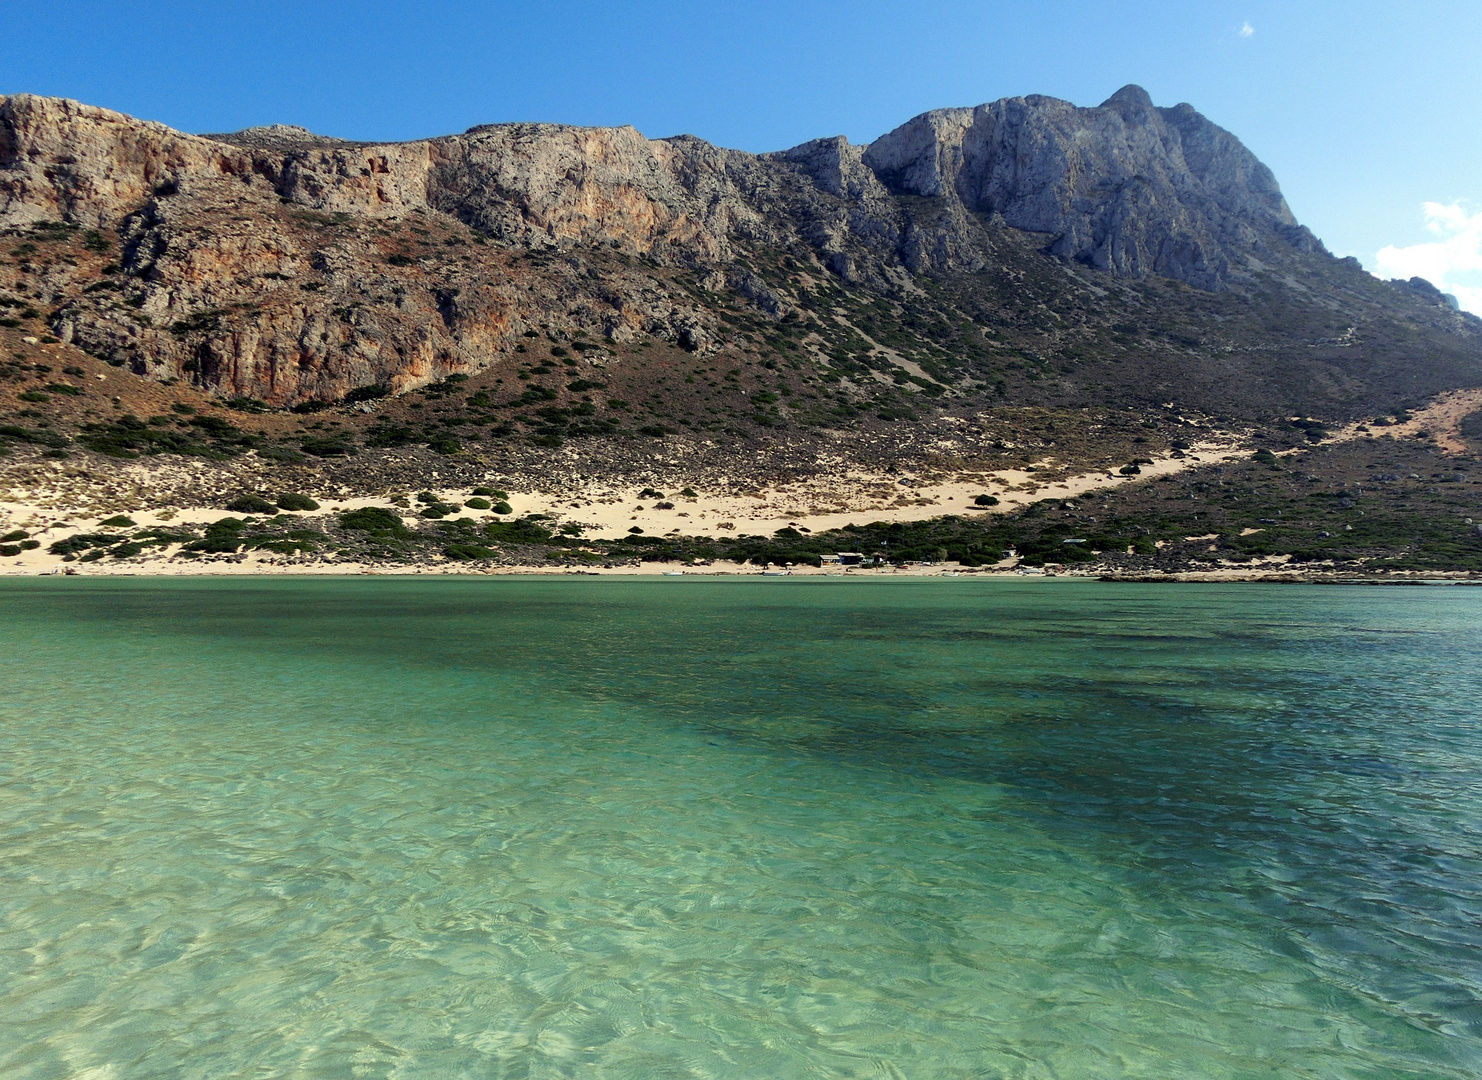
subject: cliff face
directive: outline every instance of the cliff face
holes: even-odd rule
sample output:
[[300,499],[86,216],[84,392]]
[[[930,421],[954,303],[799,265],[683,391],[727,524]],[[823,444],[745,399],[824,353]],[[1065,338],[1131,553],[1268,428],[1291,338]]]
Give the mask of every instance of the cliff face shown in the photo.
[[1279,250],[1316,250],[1316,241],[1294,221],[1272,174],[1239,141],[1186,105],[1156,109],[1144,90],[1129,85],[1096,109],[1077,108],[1060,100],[1038,96],[1008,99],[970,109],[940,110],[924,114],[875,141],[864,151],[863,162],[893,191],[952,202],[968,210],[999,215],[1010,227],[1052,235],[1048,251],[1123,276],[1165,275],[1207,289],[1218,288],[1245,270],[1249,254]]
[[[632,128],[588,129],[538,124],[489,125],[457,136],[393,145],[349,144],[281,126],[204,139],[73,102],[22,95],[0,99],[0,223],[62,218],[106,228],[137,209],[162,187],[185,191],[227,177],[267,183],[284,200],[320,211],[378,218],[436,209],[510,245],[615,244],[632,251],[706,264],[730,261],[736,241],[778,242],[790,234],[808,238],[827,256],[857,245],[884,264],[970,270],[982,261],[964,232],[964,214],[998,215],[1011,227],[1051,235],[1050,251],[1124,276],[1159,274],[1214,289],[1242,270],[1244,254],[1273,245],[1313,246],[1291,216],[1270,172],[1234,138],[1188,106],[1158,110],[1138,87],[1128,87],[1094,110],[1039,96],[925,113],[863,148],[830,138],[761,157],[717,148],[691,137],[649,141]],[[940,201],[932,230],[912,229],[894,194]]]
[[[1270,172],[1234,138],[1186,105],[1158,110],[1139,87],[1127,87],[1096,109],[1036,96],[923,114],[864,148],[835,137],[761,156],[721,149],[690,136],[650,141],[630,127],[599,129],[523,123],[475,128],[461,135],[392,145],[353,144],[282,126],[201,138],[74,102],[23,95],[0,98],[0,228],[67,222],[103,233],[98,264],[32,266],[28,291],[54,306],[57,335],[151,378],[184,377],[224,394],[283,404],[338,397],[372,383],[399,390],[496,364],[528,333],[595,333],[617,343],[644,334],[703,351],[722,333],[720,294],[780,321],[822,280],[897,301],[918,291],[916,275],[971,273],[993,266],[1005,232],[1061,258],[1128,279],[1162,275],[1212,292],[1237,287],[1265,264],[1321,251],[1312,235],[1295,223]],[[782,252],[790,281],[756,272]]]

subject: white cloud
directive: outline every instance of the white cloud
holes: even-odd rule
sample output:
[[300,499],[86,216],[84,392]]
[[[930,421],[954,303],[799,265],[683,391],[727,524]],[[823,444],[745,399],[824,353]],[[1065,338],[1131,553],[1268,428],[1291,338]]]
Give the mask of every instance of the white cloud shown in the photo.
[[1238,32],[1241,38],[1250,38],[1255,32],[1254,28],[1250,22],[1246,19]]
[[1470,213],[1460,203],[1444,204],[1428,202],[1423,205],[1427,231],[1440,238],[1436,241],[1406,246],[1388,246],[1377,252],[1376,267],[1380,277],[1405,279],[1418,276],[1426,279],[1443,291],[1456,295],[1463,309],[1482,315],[1482,211]]

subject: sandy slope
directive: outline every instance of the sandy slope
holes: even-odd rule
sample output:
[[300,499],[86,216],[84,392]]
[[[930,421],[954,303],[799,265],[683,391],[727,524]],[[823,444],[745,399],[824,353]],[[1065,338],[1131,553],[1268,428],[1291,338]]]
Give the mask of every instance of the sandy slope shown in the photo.
[[[915,521],[951,514],[1000,513],[1047,496],[1067,498],[1249,454],[1232,443],[1197,444],[1185,457],[1157,459],[1136,478],[1097,471],[1066,475],[1049,461],[1040,464],[1048,473],[1011,470],[958,476],[943,482],[918,482],[911,477],[850,473],[795,485],[764,489],[742,496],[698,492],[694,499],[666,491],[667,499],[638,498],[637,492],[599,484],[576,490],[509,492],[514,515],[545,514],[559,521],[581,523],[592,538],[619,539],[636,526],[651,535],[768,535],[789,524],[812,532],[877,521]],[[164,553],[125,563],[68,564],[80,574],[356,573],[374,570],[354,563],[253,552],[240,556],[186,562],[167,558]],[[0,534],[20,527],[29,531],[42,548],[0,561],[0,574],[32,575],[60,570],[63,561],[45,550],[53,542],[81,532],[97,531],[98,522],[111,516],[79,510],[69,513],[22,502],[0,502]],[[232,515],[223,509],[199,507],[159,507],[128,512],[139,528],[168,524],[202,524]],[[384,498],[324,500],[320,514],[387,503]],[[1000,505],[990,509],[974,507],[973,497],[987,493],[997,496]],[[429,571],[485,571],[438,562],[420,568]],[[472,494],[466,489],[437,491],[446,501],[461,502]],[[494,517],[489,511],[463,511],[478,520]]]
[[1440,395],[1423,407],[1412,411],[1409,420],[1385,427],[1362,424],[1350,425],[1335,434],[1334,441],[1345,441],[1365,436],[1374,437],[1405,438],[1428,433],[1442,452],[1449,455],[1471,454],[1471,449],[1462,436],[1459,427],[1467,416],[1482,409],[1482,388],[1470,388],[1446,392]]

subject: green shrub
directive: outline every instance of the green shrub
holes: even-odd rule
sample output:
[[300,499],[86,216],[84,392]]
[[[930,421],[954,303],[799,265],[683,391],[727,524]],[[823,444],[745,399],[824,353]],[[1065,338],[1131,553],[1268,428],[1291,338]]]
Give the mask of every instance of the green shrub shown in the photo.
[[345,436],[329,436],[304,439],[300,444],[300,448],[304,453],[319,457],[349,456],[354,455],[357,451],[356,445]]
[[0,537],[0,542],[9,543],[21,540],[27,539],[30,534],[24,530],[15,530]]
[[0,544],[0,557],[8,557],[20,555],[22,550],[19,545],[7,544]]
[[406,532],[399,515],[388,509],[380,507],[365,507],[359,509],[343,512],[340,516],[340,525],[342,529],[375,533],[389,533],[393,535],[399,535]]
[[273,503],[253,493],[244,493],[226,504],[226,509],[236,512],[252,514],[266,514],[270,515],[276,512],[277,508]]
[[319,504],[308,496],[297,493],[285,493],[278,498],[277,507],[286,511],[311,511],[319,509]]
[[237,551],[243,543],[242,532],[246,526],[242,520],[234,518],[223,518],[206,526],[204,537],[186,545],[187,550],[209,553],[229,553]]
[[268,446],[258,449],[259,456],[265,459],[289,463],[301,463],[307,460],[300,452],[289,447],[277,446]]
[[7,424],[0,426],[0,440],[12,440],[53,447],[62,447],[68,445],[68,440],[65,436],[52,432],[28,429],[19,425]]
[[412,445],[423,440],[421,434],[412,428],[394,424],[379,423],[368,431],[366,446],[373,448],[391,448]]
[[52,554],[64,556],[74,555],[92,548],[105,547],[125,541],[127,537],[110,534],[79,534],[52,543],[47,550]]
[[995,496],[984,494],[976,495],[973,501],[976,506],[995,506],[999,504],[999,499]]
[[174,543],[183,543],[192,539],[192,535],[189,531],[167,528],[156,527],[137,532],[132,536],[135,541],[146,541],[155,546],[167,546]]
[[84,389],[71,384],[61,383],[47,383],[44,388],[47,391],[68,396],[80,396],[84,394]]
[[462,561],[480,559],[487,559],[495,557],[496,553],[489,548],[475,544],[461,543],[447,544],[443,549],[443,553],[450,559]]
[[664,493],[651,487],[646,487],[638,493],[638,498],[643,498],[660,499],[664,498]]
[[504,500],[500,500],[495,503],[492,509],[495,514],[507,515],[513,512],[511,504]]
[[141,420],[131,415],[125,415],[114,421],[85,424],[79,440],[91,450],[120,458],[135,458],[143,454],[168,453],[199,456],[219,460],[241,453],[244,448],[255,447],[261,442],[258,436],[242,431],[218,416],[196,416],[191,418],[185,431],[163,429],[159,424]]
[[467,508],[478,510],[490,510],[492,505],[487,499],[480,497],[473,497],[466,500],[464,504]]
[[473,489],[472,494],[476,496],[482,496],[492,498],[498,500],[503,500],[508,498],[508,493],[502,490],[486,487],[478,487]]
[[133,557],[141,553],[143,549],[143,545],[133,541],[129,541],[109,549],[109,555],[120,559]]
[[19,546],[23,551],[28,550],[34,550],[40,547],[40,542],[32,539],[28,539],[20,542]]
[[98,527],[103,528],[128,528],[137,527],[137,523],[125,515],[116,515],[98,523]]
[[511,521],[492,521],[484,527],[484,534],[490,541],[499,542],[532,544],[547,542],[551,537],[551,533],[540,525],[528,519]]
[[459,510],[459,505],[442,502],[435,502],[424,507],[420,514],[423,518],[434,519],[440,519]]
[[51,401],[50,395],[39,391],[31,390],[27,390],[17,395],[18,399],[23,401],[37,403]]

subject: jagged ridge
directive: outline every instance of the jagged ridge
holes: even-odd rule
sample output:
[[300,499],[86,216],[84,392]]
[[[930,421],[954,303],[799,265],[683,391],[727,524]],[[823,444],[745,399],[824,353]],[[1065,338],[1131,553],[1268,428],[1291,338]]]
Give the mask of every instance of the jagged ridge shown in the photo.
[[[924,114],[862,148],[833,137],[765,156],[722,149],[690,136],[650,141],[633,129],[511,124],[475,128],[461,135],[397,144],[348,143],[281,126],[211,137],[194,136],[74,102],[23,95],[0,99],[0,226],[60,220],[118,232],[123,276],[81,286],[55,267],[47,272],[58,335],[152,378],[186,376],[208,388],[280,403],[341,398],[351,388],[376,384],[398,391],[497,363],[533,326],[557,335],[585,329],[619,343],[644,334],[704,350],[725,336],[712,291],[728,292],[778,322],[829,278],[910,308],[923,275],[954,278],[1007,267],[1025,246],[1126,279],[1161,276],[1213,292],[1260,285],[1269,268],[1305,258],[1333,262],[1288,210],[1273,176],[1239,141],[1185,105],[1158,110],[1140,87],[1127,87],[1095,109],[1037,95]],[[441,248],[388,229],[422,217],[466,232],[439,232]],[[786,283],[757,271],[780,252],[798,256]],[[1058,306],[1079,306],[1098,289],[1072,276]],[[1311,295],[1303,302],[1331,307],[1353,302]],[[1302,265],[1317,293],[1333,289]]]

